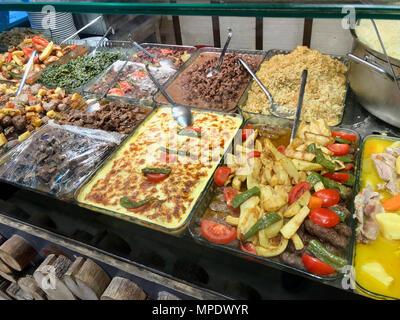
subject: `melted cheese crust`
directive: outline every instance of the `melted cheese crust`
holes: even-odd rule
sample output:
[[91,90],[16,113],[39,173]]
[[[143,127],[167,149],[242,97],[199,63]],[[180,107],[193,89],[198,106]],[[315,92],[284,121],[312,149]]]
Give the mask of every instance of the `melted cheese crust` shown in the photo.
[[[193,122],[192,127],[201,129],[201,138],[178,135],[178,130],[182,129],[171,116],[171,107],[164,107],[155,111],[142,125],[116,152],[110,159],[81,190],[77,197],[78,202],[89,205],[94,209],[103,209],[151,223],[172,230],[177,229],[184,225],[196,201],[206,186],[220,160],[227,149],[242,122],[241,118],[230,115],[204,111],[192,110]],[[158,167],[167,167],[172,169],[168,178],[163,181],[155,183],[148,180],[141,171],[145,167],[151,168]],[[149,203],[136,209],[126,209],[119,204],[120,197],[128,196],[133,202],[155,197],[160,200]],[[183,155],[178,155],[170,157],[170,163],[165,163],[165,154],[159,147],[188,152],[191,156]]]

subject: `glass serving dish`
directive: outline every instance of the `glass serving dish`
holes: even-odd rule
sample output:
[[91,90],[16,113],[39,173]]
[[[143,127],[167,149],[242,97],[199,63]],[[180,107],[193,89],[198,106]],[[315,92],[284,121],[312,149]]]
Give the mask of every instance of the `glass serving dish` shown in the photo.
[[[361,268],[364,263],[375,262],[379,262],[389,275],[397,274],[399,265],[398,258],[394,252],[400,244],[400,240],[386,240],[381,232],[377,239],[368,244],[361,244],[354,240],[353,257],[353,262],[356,290],[360,294],[379,300],[389,300],[400,299],[400,292],[398,284],[394,283],[400,279],[394,279],[392,285],[385,287],[376,280],[364,273]],[[378,135],[369,135],[363,138],[360,153],[360,160],[357,175],[357,183],[355,187],[356,194],[360,193],[367,185],[371,185],[377,190],[376,184],[384,181],[379,178],[370,155],[370,154],[384,152],[385,148],[393,143],[398,142],[400,147],[400,138]],[[385,199],[391,196],[387,191],[378,191]],[[356,228],[360,225],[355,220]],[[397,298],[394,292],[397,287]]]
[[[268,116],[272,114],[265,114],[248,111],[244,110],[246,104],[248,99],[248,95],[253,86],[253,84],[256,85],[255,81],[252,79],[240,99],[238,103],[238,108],[241,113],[245,119],[256,116],[263,115]],[[343,108],[341,112],[340,119],[339,119],[330,125],[338,125],[342,122],[344,111],[346,105],[345,104],[349,89],[348,77],[348,73],[346,73],[346,85],[345,94],[343,95],[343,99],[342,104]],[[260,65],[259,70],[261,69],[261,65],[272,58],[273,57],[279,54],[288,54],[293,51],[277,49],[272,49],[267,52],[265,59],[262,64]],[[328,55],[328,56],[341,62],[348,67],[349,63],[347,57],[334,55]],[[288,117],[288,119],[293,119],[293,117]],[[271,98],[274,98],[273,93]],[[268,100],[268,107],[270,103]],[[303,109],[304,111],[304,104]]]
[[[75,193],[75,201],[82,207],[119,218],[160,231],[179,236],[183,234],[193,213],[196,209],[204,191],[208,186],[210,180],[216,168],[238,130],[242,126],[243,118],[237,114],[230,114],[193,108],[192,113],[194,118],[193,125],[205,129],[203,121],[213,121],[213,124],[219,124],[222,130],[216,138],[224,140],[224,146],[217,145],[218,154],[213,157],[211,162],[195,162],[203,159],[198,157],[194,163],[190,161],[194,153],[192,149],[183,151],[187,146],[196,147],[197,142],[192,137],[187,140],[179,142],[178,134],[180,130],[170,114],[171,107],[163,105],[155,109],[147,118],[101,166],[98,170],[87,179]],[[171,163],[171,174],[165,181],[152,184],[137,167],[149,166],[165,167],[165,163]],[[149,193],[152,198],[159,196],[155,201],[148,206],[139,207],[139,213],[125,209],[119,202],[127,189],[133,196],[135,201],[147,200]],[[117,186],[122,183],[125,185],[124,190],[111,188],[109,192],[103,194],[102,188],[97,187],[103,183],[105,179],[109,179],[107,185],[112,185],[114,175],[121,175],[114,181]],[[202,131],[199,142],[207,138],[216,137]],[[159,149],[164,148],[163,137],[168,137],[165,142],[168,150],[176,148],[179,153]],[[231,125],[226,136],[223,125]],[[130,154],[130,150],[135,150],[134,156],[128,161]],[[126,180],[125,170],[129,170],[129,180]],[[178,219],[170,219],[166,218],[171,214]],[[131,162],[136,162],[133,168],[128,167]],[[99,202],[106,200],[107,204],[103,205]],[[172,147],[176,137],[177,145]],[[107,196],[112,193],[116,193],[108,199]],[[205,145],[209,153],[209,144]],[[114,172],[113,176],[109,174],[110,170]],[[90,198],[94,199],[99,201],[90,201]],[[175,208],[172,214],[170,208]],[[170,132],[165,134],[165,129]],[[159,160],[164,155],[164,160]],[[178,154],[182,156],[178,160]],[[136,188],[140,183],[140,189]]]
[[[164,86],[176,103],[210,110],[214,110],[228,112],[235,112],[237,109],[237,103],[241,97],[251,79],[245,70],[243,70],[244,74],[249,78],[242,84],[241,84],[238,90],[239,92],[237,96],[232,101],[229,108],[223,109],[211,106],[213,102],[208,103],[211,105],[207,106],[206,107],[205,102],[185,103],[181,100],[186,98],[180,96],[181,88],[182,83],[179,83],[186,72],[193,70],[194,66],[202,57],[202,55],[214,55],[219,58],[222,48],[206,47],[202,47],[187,62],[180,70],[180,71],[167,81]],[[226,54],[242,55],[246,54],[252,56],[259,57],[260,61],[258,62],[256,70],[258,69],[264,59],[267,52],[259,50],[229,49],[228,49]],[[168,104],[167,100],[159,90],[154,97],[154,100],[158,103]],[[223,95],[219,93],[215,93],[215,95]],[[199,63],[200,66],[203,63]],[[219,87],[222,84],[218,84]]]
[[[207,240],[199,233],[199,223],[208,210],[211,202],[215,199],[217,186],[213,181],[204,194],[194,213],[189,226],[189,230],[191,235],[195,241],[203,245],[221,250],[239,257],[255,261],[274,268],[328,283],[335,283],[342,278],[344,274],[338,272],[333,276],[320,276],[273,259],[251,254],[230,246],[214,243]],[[271,116],[263,116],[259,115],[246,120],[243,127],[246,128],[250,123],[253,128],[262,125],[267,125],[273,128],[286,129],[291,131],[293,124],[292,120]],[[353,231],[353,234],[350,238],[347,247],[345,248],[343,257],[347,260],[349,265],[352,265],[354,234],[354,220],[352,214],[347,218],[347,222]],[[360,142],[360,137],[358,133],[352,130],[338,127],[331,127],[332,130],[340,131],[350,133],[357,136],[355,143],[357,147]],[[358,164],[358,147],[355,149],[354,164],[356,168]],[[353,192],[351,199],[347,205],[351,214],[353,211],[352,202],[354,194]],[[231,149],[235,150],[235,145],[231,145]],[[243,140],[235,138],[235,140],[240,142]]]

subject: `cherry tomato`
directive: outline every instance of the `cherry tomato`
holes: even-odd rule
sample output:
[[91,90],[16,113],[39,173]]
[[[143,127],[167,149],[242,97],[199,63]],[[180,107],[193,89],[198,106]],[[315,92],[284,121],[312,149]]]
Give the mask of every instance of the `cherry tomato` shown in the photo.
[[32,38],[32,42],[41,46],[45,47],[49,44],[48,40],[45,39],[41,37],[36,36]]
[[186,128],[186,129],[201,133],[201,128],[187,127]]
[[312,222],[322,227],[329,228],[331,228],[335,226],[340,223],[340,217],[334,211],[324,208],[315,208],[310,211],[310,212],[308,216]]
[[108,93],[108,94],[112,95],[116,95],[125,96],[125,93],[123,89],[117,88],[113,88],[109,90]]
[[244,243],[240,243],[240,249],[245,252],[248,253],[255,255],[257,255],[257,253],[255,245],[251,242],[248,242]]
[[286,147],[283,145],[281,145],[277,147],[277,149],[280,153],[285,154]]
[[176,162],[178,158],[177,155],[167,153],[163,152],[161,152],[160,159],[161,162],[168,163],[174,163]]
[[349,152],[350,148],[351,147],[347,144],[343,144],[335,143],[336,144],[327,145],[326,148],[334,153],[335,156],[341,156],[345,155]]
[[229,177],[231,170],[230,168],[225,166],[220,166],[216,171],[214,175],[214,179],[215,183],[219,186],[223,186],[225,184]]
[[342,170],[347,171],[348,171],[352,169],[353,168],[353,164],[352,163],[348,163],[348,165],[347,163],[344,169]]
[[335,269],[327,264],[316,258],[315,258],[303,253],[302,258],[304,265],[309,272],[322,276],[328,275],[334,273]]
[[333,137],[337,137],[343,139],[351,141],[355,141],[357,138],[357,136],[356,135],[344,132],[338,132],[332,131],[331,133]]
[[240,212],[240,208],[236,208],[236,209],[231,206],[231,201],[238,193],[239,195],[239,191],[230,187],[226,187],[225,189],[224,187],[224,198],[227,204],[231,211],[236,213],[239,212]]
[[71,48],[73,50],[75,50],[77,47],[77,45],[72,45]]
[[167,174],[159,173],[148,173],[147,175],[146,173],[146,178],[151,181],[154,182],[159,182],[164,180],[168,178],[168,176]]
[[333,172],[335,173],[327,173],[323,175],[323,176],[328,178],[337,182],[344,182],[349,181],[350,177],[349,174],[345,173],[337,172]]
[[[29,58],[30,58],[32,53],[34,50],[32,48],[24,47],[26,48],[22,48],[22,50],[24,53],[24,55],[28,57]],[[37,58],[36,56],[34,59],[34,62],[38,62],[39,60],[38,56]]]
[[259,158],[261,156],[261,152],[256,150],[252,151],[247,154],[248,159],[255,158]]
[[136,78],[140,78],[147,77],[147,73],[143,72],[139,72],[141,71],[133,73],[132,72],[132,76]]
[[291,204],[298,200],[305,192],[311,189],[311,186],[309,182],[301,182],[294,186],[293,186],[289,193],[289,204]]
[[210,241],[219,244],[226,244],[236,239],[237,232],[236,228],[227,226],[208,220],[202,220],[201,227],[201,232],[204,237],[205,238]]
[[172,50],[166,49],[162,49],[160,50],[162,54],[164,54],[168,55],[173,53]]
[[131,90],[132,88],[130,84],[126,81],[122,81],[119,83],[121,88],[127,90]]
[[340,200],[340,196],[339,192],[334,189],[322,189],[324,190],[319,190],[312,195],[322,199],[323,200],[322,205],[322,207],[329,207],[337,204]]

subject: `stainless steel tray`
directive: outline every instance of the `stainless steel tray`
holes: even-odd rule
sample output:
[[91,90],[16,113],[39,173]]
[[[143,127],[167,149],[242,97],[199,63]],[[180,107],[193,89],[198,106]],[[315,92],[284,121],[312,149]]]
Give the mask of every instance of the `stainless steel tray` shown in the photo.
[[[192,64],[197,58],[201,53],[221,53],[222,49],[213,47],[201,47],[196,53],[196,54],[191,57],[180,70],[180,71],[168,80],[164,85],[166,89]],[[266,51],[256,50],[234,49],[227,49],[227,53],[237,54],[241,54],[260,55],[264,57],[264,59],[267,53]],[[162,94],[159,90],[154,96],[154,102],[162,104],[169,104],[166,102],[158,100]],[[232,113],[237,111],[237,102],[234,107],[229,110],[223,111],[224,112]],[[222,111],[222,110],[218,109],[206,108],[201,108],[207,110],[213,110]],[[238,101],[240,101],[242,95],[239,95]],[[257,70],[259,69],[263,60],[258,67]]]
[[[179,237],[184,235],[194,212],[196,212],[203,195],[212,182],[213,171],[204,189],[198,197],[191,211],[184,222],[178,227],[173,229],[169,228],[137,218],[128,216],[124,214],[92,205],[81,202],[78,198],[82,188],[94,178],[96,173],[103,168],[105,164],[112,160],[118,150],[123,147],[136,132],[139,128],[139,126],[129,134],[129,135],[119,147],[112,152],[86,179],[75,191],[74,196],[75,203],[82,207],[121,219],[159,231],[160,231]],[[156,107],[147,117],[146,119],[150,118],[155,111],[160,108],[164,108],[169,107],[166,105],[156,106]],[[243,118],[238,114],[232,114],[232,117],[237,117],[241,119],[241,124],[237,130],[239,131],[243,124]],[[202,112],[210,112],[210,111],[199,108],[192,108]],[[215,111],[211,111],[211,112],[219,114],[224,114],[223,112]],[[229,150],[229,146],[222,158],[223,159]]]
[[[342,278],[343,274],[339,273],[333,277],[329,277],[319,276],[283,263],[276,260],[255,255],[224,245],[213,243],[198,235],[195,230],[199,226],[196,226],[198,220],[201,219],[207,210],[216,193],[215,192],[216,187],[215,183],[210,183],[209,187],[205,192],[190,222],[189,229],[191,235],[195,241],[203,245],[221,250],[239,257],[255,261],[274,268],[321,281],[323,282],[330,283],[336,282]],[[247,119],[245,122],[244,127],[248,124],[257,125],[268,125],[273,127],[288,128],[292,128],[293,122],[292,120],[271,116],[258,116]],[[348,222],[353,231],[353,235],[351,238],[345,251],[345,257],[348,261],[350,266],[352,264],[355,221],[351,213]],[[333,130],[348,132],[357,135],[356,145],[358,146],[360,142],[360,137],[358,133],[352,130],[338,127],[332,127]],[[353,190],[353,195],[346,206],[352,214],[353,211],[353,198],[355,194]],[[354,163],[356,168],[358,167],[359,157],[358,147],[357,146]],[[231,149],[236,148],[232,144]],[[240,139],[236,140],[234,141],[242,141]]]
[[[82,182],[69,192],[62,194],[58,194],[49,192],[45,192],[31,187],[25,184],[19,183],[1,178],[0,177],[0,181],[13,185],[17,187],[39,193],[40,194],[48,196],[62,200],[69,201],[73,198],[73,195],[76,189],[77,189],[84,183],[86,179],[82,180]],[[92,170],[89,170],[87,176],[91,176],[102,164],[119,146],[123,144],[125,140],[130,136],[128,134],[124,136],[119,145],[117,144],[106,153],[97,165],[93,166]],[[132,128],[132,131],[136,130],[141,124],[151,113],[154,108],[155,107],[146,105],[134,104],[142,108],[148,109],[150,111],[145,118],[136,125],[136,127]],[[0,166],[7,162],[11,157],[14,149],[10,149],[9,151],[0,157]],[[32,139],[43,132],[47,126],[47,124],[42,126],[29,137],[26,139],[27,143]],[[116,98],[106,98],[100,101],[108,101],[121,100]],[[69,109],[62,113],[64,114],[68,114]],[[127,103],[126,101],[123,102]]]
[[[356,184],[354,188],[354,193],[355,195],[361,192],[362,183],[361,178],[363,166],[363,160],[362,162],[363,157],[365,144],[368,139],[375,138],[393,142],[400,141],[400,137],[394,137],[372,134],[364,137],[361,142],[360,146],[359,157],[359,165],[357,169],[357,175]],[[356,271],[354,267],[354,282],[356,287],[355,290],[358,293],[377,300],[398,300],[400,299],[381,294],[377,293],[367,289],[357,282],[357,278],[355,276]],[[354,228],[353,230],[354,234],[352,256],[352,266],[355,267],[355,257],[357,253],[356,247],[357,243],[356,240],[356,235],[355,231],[358,224],[357,220],[354,218]]]
[[[256,113],[248,111],[243,110],[243,106],[246,104],[248,96],[249,91],[251,90],[252,86],[255,81],[252,79],[241,97],[238,103],[238,109],[242,114],[245,119],[260,115],[264,117],[264,114]],[[267,52],[265,59],[262,64],[270,59],[274,56],[280,54],[288,54],[293,51],[287,50],[276,49],[272,49]],[[346,91],[344,95],[342,103],[344,107],[342,113],[339,123],[335,125],[340,125],[342,122],[344,113],[346,106],[346,100],[349,93],[348,71],[346,74]],[[350,62],[346,56],[332,55],[327,55],[332,58],[340,61],[348,67]],[[265,115],[266,117],[271,115]],[[287,119],[293,119],[292,117]],[[261,68],[261,64],[259,68]]]

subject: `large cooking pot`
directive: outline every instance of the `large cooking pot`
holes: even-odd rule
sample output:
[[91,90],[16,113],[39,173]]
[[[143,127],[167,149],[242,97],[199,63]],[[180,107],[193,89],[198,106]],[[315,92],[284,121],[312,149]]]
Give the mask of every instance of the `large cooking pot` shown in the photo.
[[[355,31],[351,29],[351,33],[353,37],[353,45],[352,52],[347,55],[350,59],[348,75],[350,86],[363,107],[376,117],[392,125],[400,128],[400,91],[394,80],[390,66],[387,62],[385,55],[372,49],[360,41],[357,36]],[[400,60],[389,57],[391,63],[398,82],[399,81],[400,69]]]

